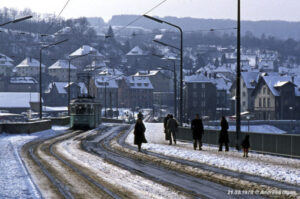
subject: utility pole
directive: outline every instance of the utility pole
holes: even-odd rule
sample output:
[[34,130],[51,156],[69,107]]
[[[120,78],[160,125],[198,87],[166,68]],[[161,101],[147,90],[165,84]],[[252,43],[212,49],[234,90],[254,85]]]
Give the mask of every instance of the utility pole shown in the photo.
[[240,149],[239,142],[240,133],[241,121],[240,113],[241,111],[241,97],[240,78],[241,74],[240,67],[240,29],[240,0],[238,0],[237,9],[237,65],[236,84],[236,149],[238,150]]

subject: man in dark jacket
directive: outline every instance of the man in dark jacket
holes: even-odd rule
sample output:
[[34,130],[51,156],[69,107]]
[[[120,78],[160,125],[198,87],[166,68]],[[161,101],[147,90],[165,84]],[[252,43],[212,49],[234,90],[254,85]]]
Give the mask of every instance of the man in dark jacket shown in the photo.
[[164,126],[165,140],[169,140],[168,133],[167,123],[170,116],[170,114],[169,114],[164,118],[164,122],[163,120],[164,124]]
[[200,119],[199,114],[196,114],[196,118],[192,120],[191,124],[192,134],[193,132],[194,146],[194,150],[196,150],[197,146],[197,141],[199,144],[199,150],[202,150],[202,136],[204,132],[202,120]]
[[228,134],[228,130],[229,126],[227,121],[224,116],[222,116],[221,121],[221,129],[219,139],[219,151],[222,151],[222,147],[224,143],[225,145],[225,151],[229,151],[229,147],[228,145],[229,141]]
[[170,117],[167,122],[168,134],[170,139],[169,140],[169,145],[172,145],[172,140],[171,135],[172,135],[174,143],[176,144],[176,132],[179,125],[177,121],[173,118],[173,115],[170,115]]

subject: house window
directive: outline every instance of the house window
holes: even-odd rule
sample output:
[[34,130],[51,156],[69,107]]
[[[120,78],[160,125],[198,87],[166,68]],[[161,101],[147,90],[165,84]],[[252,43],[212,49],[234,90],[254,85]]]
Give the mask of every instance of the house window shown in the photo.
[[246,102],[244,100],[242,103],[243,108],[244,107],[246,106]]
[[193,92],[193,98],[197,98],[197,92]]
[[270,90],[268,88],[267,91],[268,95],[270,95]]
[[202,87],[204,90],[205,88],[205,84],[203,82]]
[[266,88],[264,86],[263,90],[263,94],[267,93],[266,92]]
[[259,107],[261,107],[261,98],[259,98]]
[[245,91],[244,93],[243,91],[242,96],[245,97],[246,95]]
[[270,107],[270,98],[268,98],[267,101],[267,106]]
[[266,101],[264,97],[263,100],[263,107],[266,107]]

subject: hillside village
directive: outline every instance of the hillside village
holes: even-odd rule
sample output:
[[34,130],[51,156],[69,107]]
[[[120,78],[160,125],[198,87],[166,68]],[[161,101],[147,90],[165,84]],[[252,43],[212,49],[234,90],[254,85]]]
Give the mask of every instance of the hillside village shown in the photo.
[[[99,39],[76,46],[72,41],[73,49],[54,46],[44,51],[42,65],[37,54],[40,47],[34,47],[24,54],[24,49],[19,54],[17,50],[18,46],[16,42],[11,45],[15,52],[8,54],[0,51],[0,95],[5,97],[0,97],[0,110],[8,113],[26,114],[30,109],[32,113],[38,112],[40,85],[40,67],[42,75],[42,100],[44,112],[48,115],[66,114],[70,91],[70,99],[85,95],[94,97],[101,102],[108,117],[118,116],[118,108],[128,108],[133,111],[137,111],[142,108],[149,108],[158,114],[163,108],[174,113],[174,102],[178,104],[179,92],[179,53],[174,49],[152,42],[153,39],[174,44],[179,41],[178,34],[161,29],[151,31],[140,28],[138,34],[135,28],[128,28],[126,33],[131,31],[131,35],[124,37],[119,31],[120,27],[107,26],[104,35],[98,35]],[[248,116],[252,119],[263,120],[273,120],[300,119],[300,115],[295,113],[300,112],[300,71],[295,56],[283,56],[277,51],[258,48],[243,47],[241,51],[241,113],[244,119]],[[211,120],[219,119],[223,115],[234,117],[235,111],[236,49],[231,45],[226,46],[198,44],[184,46],[184,108],[184,120],[188,122],[196,113],[200,113],[202,117]],[[65,27],[46,37],[36,33],[22,33],[31,41],[40,41],[48,43],[60,41],[75,35],[72,27]],[[1,34],[20,34],[17,30],[2,29]],[[90,31],[85,31],[79,38],[89,38]],[[17,95],[21,99],[22,103],[15,99]],[[174,97],[174,83],[177,89]]]

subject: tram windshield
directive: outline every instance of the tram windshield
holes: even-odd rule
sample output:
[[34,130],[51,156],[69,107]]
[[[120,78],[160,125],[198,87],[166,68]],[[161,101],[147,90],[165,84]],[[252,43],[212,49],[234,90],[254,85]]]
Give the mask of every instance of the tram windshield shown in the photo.
[[71,108],[72,113],[75,113],[76,115],[89,114],[93,114],[93,106],[89,104],[75,104],[77,105],[73,105]]

